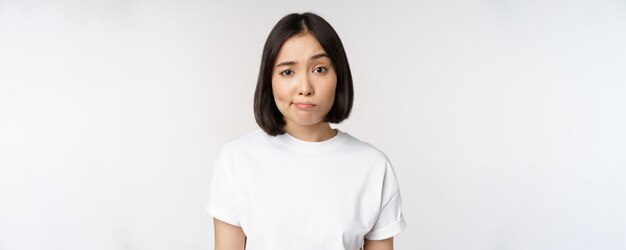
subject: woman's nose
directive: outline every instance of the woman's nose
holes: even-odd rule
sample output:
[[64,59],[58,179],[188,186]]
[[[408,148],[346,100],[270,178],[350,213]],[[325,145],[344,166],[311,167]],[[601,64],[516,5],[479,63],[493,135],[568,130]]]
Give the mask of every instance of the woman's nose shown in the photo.
[[304,76],[299,87],[299,95],[309,96],[313,94],[313,89],[307,76]]

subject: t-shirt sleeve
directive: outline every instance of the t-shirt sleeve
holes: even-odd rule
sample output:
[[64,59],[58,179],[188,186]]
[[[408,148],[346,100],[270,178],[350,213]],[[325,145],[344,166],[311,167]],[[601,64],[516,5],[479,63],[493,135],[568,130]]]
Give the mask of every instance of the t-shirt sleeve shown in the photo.
[[231,184],[232,177],[228,171],[228,166],[229,162],[226,158],[222,149],[218,155],[213,165],[213,176],[209,188],[208,200],[205,206],[206,210],[210,216],[232,225],[240,226],[239,220],[235,208],[232,191]]
[[364,237],[369,240],[383,240],[394,236],[402,232],[407,227],[402,212],[402,204],[399,186],[393,167],[389,161],[387,161],[385,173],[382,188],[382,199],[381,206],[378,218],[376,222],[372,228]]

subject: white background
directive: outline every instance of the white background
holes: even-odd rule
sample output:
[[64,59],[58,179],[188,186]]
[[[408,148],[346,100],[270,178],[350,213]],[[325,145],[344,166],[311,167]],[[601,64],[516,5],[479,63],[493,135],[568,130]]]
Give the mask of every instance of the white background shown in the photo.
[[407,229],[395,238],[396,249],[497,249],[594,249],[626,249],[626,3],[622,1],[430,1],[363,3],[359,1],[258,1],[223,3],[204,1],[58,1],[0,0],[0,249],[83,249],[104,250],[213,249],[212,222],[204,210],[214,155],[224,142],[257,128],[251,108],[263,43],[274,24],[287,13],[313,11],[331,23],[343,40],[354,76],[355,100],[352,116],[337,127],[382,149],[392,160],[401,186]]

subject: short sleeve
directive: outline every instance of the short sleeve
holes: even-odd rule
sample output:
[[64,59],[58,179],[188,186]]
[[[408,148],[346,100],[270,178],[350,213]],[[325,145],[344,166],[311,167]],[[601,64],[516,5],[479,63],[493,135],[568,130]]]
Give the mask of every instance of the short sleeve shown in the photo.
[[212,180],[209,187],[208,201],[205,206],[206,210],[210,216],[235,226],[240,226],[239,220],[235,210],[235,206],[232,192],[230,175],[227,169],[228,162],[222,150],[220,151],[214,163]]
[[407,227],[402,212],[402,203],[399,186],[393,167],[389,161],[387,161],[385,173],[382,188],[382,200],[379,215],[376,222],[372,228],[364,237],[369,240],[383,240],[394,236],[402,232]]

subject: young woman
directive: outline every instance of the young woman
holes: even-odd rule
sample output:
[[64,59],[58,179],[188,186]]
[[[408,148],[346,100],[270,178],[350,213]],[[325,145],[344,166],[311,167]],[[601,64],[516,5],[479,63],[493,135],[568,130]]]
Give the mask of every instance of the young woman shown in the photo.
[[265,43],[254,100],[254,114],[260,129],[231,140],[222,147],[216,161],[206,209],[213,218],[215,229],[215,250],[247,249],[284,250],[356,250],[362,247],[366,250],[393,250],[393,238],[407,227],[402,214],[399,186],[391,162],[383,152],[341,130],[331,128],[330,123],[340,123],[349,116],[353,101],[353,89],[351,73],[342,43],[333,28],[322,18],[312,13],[294,14],[284,17],[275,25]]

